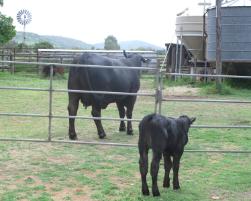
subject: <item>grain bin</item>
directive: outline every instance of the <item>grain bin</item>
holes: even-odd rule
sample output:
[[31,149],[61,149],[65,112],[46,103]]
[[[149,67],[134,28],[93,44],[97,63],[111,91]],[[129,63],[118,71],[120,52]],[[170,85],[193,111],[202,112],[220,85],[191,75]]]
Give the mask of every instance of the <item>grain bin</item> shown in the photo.
[[177,16],[176,19],[176,30],[175,30],[177,38],[182,41],[182,42],[186,47],[193,55],[197,60],[203,60],[204,53],[203,52],[203,16]]
[[[223,62],[251,62],[251,6],[236,6],[234,7],[221,7],[221,14],[222,18],[221,22],[222,26],[222,40],[221,44],[222,48],[221,53],[222,53],[221,57]],[[216,58],[216,8],[211,8],[213,9],[208,9],[207,24],[206,22],[207,36],[208,34],[207,40],[206,57],[209,62],[215,62]]]

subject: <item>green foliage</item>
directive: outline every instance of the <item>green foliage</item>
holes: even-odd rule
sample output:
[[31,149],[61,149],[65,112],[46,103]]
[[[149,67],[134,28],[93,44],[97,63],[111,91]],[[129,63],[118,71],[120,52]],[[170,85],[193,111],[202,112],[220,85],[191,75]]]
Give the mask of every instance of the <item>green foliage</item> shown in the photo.
[[0,45],[3,45],[4,44],[13,38],[16,34],[15,26],[13,26],[13,19],[10,17],[8,17],[0,13]]
[[17,51],[23,51],[21,50],[25,49],[30,47],[25,43],[19,43],[16,48],[17,48]]
[[232,93],[233,89],[231,87],[226,84],[222,84],[221,87],[220,93],[218,90],[215,84],[211,84],[207,85],[201,89],[203,90],[205,94],[212,94],[227,95],[231,95],[233,92]]
[[117,40],[114,36],[110,35],[105,39],[104,49],[109,50],[118,50],[120,49],[120,45],[119,47]]
[[51,43],[47,41],[44,41],[36,43],[32,46],[36,49],[53,49],[54,47],[52,43],[51,45]]

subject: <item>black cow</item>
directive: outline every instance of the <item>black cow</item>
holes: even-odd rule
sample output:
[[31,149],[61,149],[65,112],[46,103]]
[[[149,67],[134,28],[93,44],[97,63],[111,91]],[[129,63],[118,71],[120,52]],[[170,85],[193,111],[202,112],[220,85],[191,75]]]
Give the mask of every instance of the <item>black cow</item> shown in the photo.
[[[114,68],[100,68],[72,67],[69,72],[68,89],[77,90],[105,91],[135,93],[139,90],[140,84],[139,70],[122,69]],[[120,118],[124,118],[126,114],[128,119],[131,119],[134,106],[136,100],[136,96],[128,95],[95,94],[91,93],[80,93],[68,92],[69,102],[68,108],[69,116],[76,116],[80,99],[85,107],[92,106],[92,117],[101,117],[101,109],[105,109],[110,103],[116,102]],[[111,58],[92,53],[84,53],[79,57],[74,59],[74,64],[100,65],[105,66],[122,66],[141,67],[143,62],[148,62],[149,60],[137,54],[128,54],[124,51],[125,58],[119,59]],[[78,139],[75,130],[75,118],[69,118],[69,138],[73,140]],[[99,137],[99,138],[103,139],[106,135],[100,119],[95,119],[94,121],[96,125]],[[127,134],[132,134],[133,132],[131,122],[127,121]],[[119,131],[125,131],[126,127],[124,121],[120,121]]]
[[[146,177],[148,170],[148,151],[151,147],[153,154],[151,165],[152,189],[153,196],[158,196],[160,195],[157,183],[157,177],[159,168],[159,164],[163,153],[164,160],[165,174],[163,183],[163,187],[170,187],[170,181],[169,174],[172,167],[173,169],[173,189],[180,189],[178,175],[180,160],[184,150],[184,146],[188,143],[188,131],[191,125],[197,118],[190,118],[187,116],[181,116],[176,119],[156,114],[146,115],[142,120],[139,125],[139,137],[138,146],[140,157],[139,164],[141,176],[142,186],[142,191],[143,195],[149,195],[149,191],[148,186],[146,181]],[[174,157],[172,162],[171,157]]]

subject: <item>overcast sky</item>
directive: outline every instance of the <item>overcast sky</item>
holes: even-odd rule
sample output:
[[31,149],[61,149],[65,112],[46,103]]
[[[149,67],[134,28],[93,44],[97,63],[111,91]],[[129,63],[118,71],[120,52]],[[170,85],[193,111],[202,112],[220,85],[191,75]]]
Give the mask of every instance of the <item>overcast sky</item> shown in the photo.
[[[4,14],[12,17],[17,31],[23,31],[23,26],[18,23],[16,17],[19,10],[26,9],[32,13],[32,22],[26,26],[26,31],[36,33],[42,35],[55,35],[74,38],[90,44],[103,42],[108,35],[112,35],[116,37],[118,41],[135,40],[140,40],[164,47],[165,42],[175,41],[175,22],[176,14],[189,7],[188,14],[193,15],[202,14],[203,8],[197,4],[205,0],[116,0],[73,0],[69,1],[63,0],[4,0],[4,5],[0,10]],[[215,1],[206,0],[215,4]]]

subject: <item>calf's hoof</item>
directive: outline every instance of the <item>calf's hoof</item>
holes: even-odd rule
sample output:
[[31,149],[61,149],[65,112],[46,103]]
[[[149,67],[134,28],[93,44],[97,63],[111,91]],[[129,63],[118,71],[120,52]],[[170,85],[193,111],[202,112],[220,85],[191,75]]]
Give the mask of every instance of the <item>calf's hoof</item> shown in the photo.
[[168,181],[164,181],[163,184],[164,189],[165,188],[169,188],[170,186],[170,182]]
[[107,135],[103,132],[104,133],[100,133],[98,134],[100,139],[104,139],[106,136]]
[[180,188],[180,186],[178,185],[174,185],[173,188],[173,190],[179,190]]
[[151,192],[153,193],[153,196],[160,196],[160,194],[159,190]]
[[150,194],[149,190],[148,189],[144,189],[143,191],[142,189],[142,194],[145,196],[149,196]]

